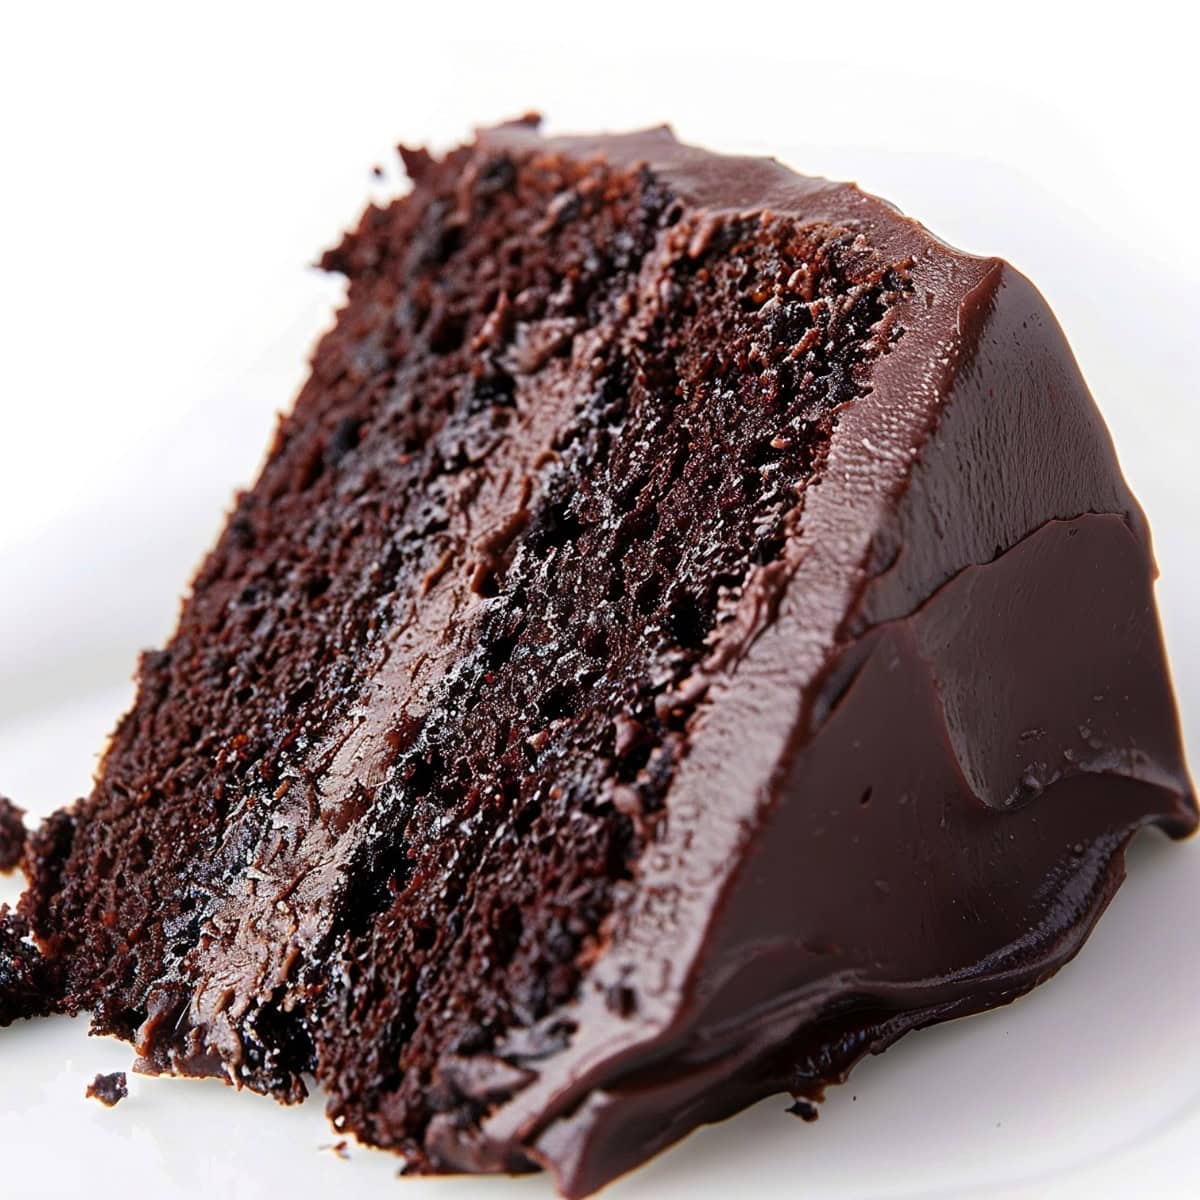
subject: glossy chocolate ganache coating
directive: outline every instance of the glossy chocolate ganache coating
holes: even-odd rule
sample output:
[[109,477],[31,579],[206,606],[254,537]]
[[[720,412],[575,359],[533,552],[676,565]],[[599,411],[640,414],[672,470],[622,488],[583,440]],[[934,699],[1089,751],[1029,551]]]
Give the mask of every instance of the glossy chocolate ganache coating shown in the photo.
[[401,1152],[417,1172],[551,1170],[565,1195],[582,1197],[692,1130],[776,1091],[808,1098],[910,1029],[1013,1000],[1075,953],[1121,881],[1125,844],[1147,824],[1181,837],[1196,823],[1151,591],[1155,571],[1147,528],[1057,323],[1032,285],[1002,261],[962,255],[857,187],[801,177],[768,160],[721,157],[681,145],[665,130],[592,138],[543,138],[528,121],[491,130],[442,159],[404,150],[412,193],[368,212],[324,264],[349,278],[348,299],[262,469],[198,574],[170,645],[143,658],[137,702],[117,728],[92,796],[46,822],[25,851],[31,883],[3,942],[26,987],[1,1013],[88,1009],[96,1028],[134,1041],[143,1071],[215,1075],[292,1102],[315,1074],[337,1127]]

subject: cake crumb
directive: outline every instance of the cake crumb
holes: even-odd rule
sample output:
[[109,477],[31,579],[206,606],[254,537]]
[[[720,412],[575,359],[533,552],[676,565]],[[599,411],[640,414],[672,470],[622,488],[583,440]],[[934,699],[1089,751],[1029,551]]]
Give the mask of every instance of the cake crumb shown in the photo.
[[321,1150],[328,1150],[344,1161],[348,1161],[350,1157],[347,1148],[347,1141],[343,1139],[333,1143],[322,1144],[318,1148]]
[[26,828],[23,821],[25,811],[0,794],[0,873],[11,871],[17,867],[21,860],[26,839]]
[[816,1105],[811,1101],[805,1098],[796,1098],[794,1102],[786,1111],[809,1123],[814,1122],[818,1119],[819,1113]]
[[127,1078],[125,1072],[119,1071],[107,1074],[97,1074],[92,1083],[86,1088],[86,1097],[97,1100],[104,1105],[111,1108],[128,1096]]

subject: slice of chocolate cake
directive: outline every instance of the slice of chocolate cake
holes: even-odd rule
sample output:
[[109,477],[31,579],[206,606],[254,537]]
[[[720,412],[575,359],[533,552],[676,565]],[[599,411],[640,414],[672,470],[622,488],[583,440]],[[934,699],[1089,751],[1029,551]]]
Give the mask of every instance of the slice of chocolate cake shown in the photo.
[[137,702],[117,728],[92,795],[32,835],[22,910],[45,957],[21,968],[47,1002],[135,1043],[143,1071],[216,1076],[294,1102],[315,1074],[337,1128],[403,1153],[416,1172],[552,1170],[565,1195],[583,1196],[693,1129],[779,1090],[807,1099],[910,1029],[1013,1000],[1073,956],[1121,881],[1125,844],[1146,824],[1182,837],[1197,823],[1151,593],[1155,570],[1147,528],[1060,330],[1034,287],[1002,261],[962,255],[858,189],[679,145],[665,129],[618,137],[547,139],[518,122],[440,158],[403,150],[413,193],[366,215],[324,264],[349,278],[349,298],[263,468],[198,574],[170,645],[143,658]]

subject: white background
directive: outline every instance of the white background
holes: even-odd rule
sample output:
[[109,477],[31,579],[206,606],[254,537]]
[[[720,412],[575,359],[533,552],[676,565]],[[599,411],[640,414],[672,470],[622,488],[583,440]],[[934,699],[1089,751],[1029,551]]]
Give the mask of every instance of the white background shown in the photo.
[[[135,652],[168,637],[181,591],[237,487],[250,482],[276,417],[303,378],[307,351],[340,294],[337,283],[305,268],[374,195],[396,190],[395,141],[446,147],[481,125],[539,107],[554,131],[621,129],[668,121],[683,138],[715,148],[774,154],[807,172],[859,180],[964,249],[1006,256],[1041,286],[1065,327],[1156,532],[1163,618],[1193,760],[1200,761],[1200,555],[1197,150],[1196,38],[1177,4],[950,4],[572,4],[2,5],[0,26],[0,788],[39,815],[84,791],[106,731],[126,702]],[[1200,960],[1191,925],[1200,906],[1200,848],[1139,845],[1127,884],[1084,955],[1049,986],[1010,1009],[912,1037],[833,1093],[814,1129],[783,1116],[779,1100],[702,1134],[611,1190],[614,1197],[724,1196],[744,1186],[767,1198],[1200,1195],[1200,1055],[1194,1032]],[[340,1186],[366,1197],[549,1197],[547,1180],[392,1181],[395,1160],[351,1145],[349,1163],[318,1147],[334,1140],[314,1102],[292,1111],[214,1085],[132,1080],[132,1098],[111,1113],[81,1099],[91,1074],[129,1065],[126,1046],[85,1038],[82,1024],[53,1020],[0,1032],[0,1196],[67,1196],[119,1171],[127,1195],[318,1195]]]

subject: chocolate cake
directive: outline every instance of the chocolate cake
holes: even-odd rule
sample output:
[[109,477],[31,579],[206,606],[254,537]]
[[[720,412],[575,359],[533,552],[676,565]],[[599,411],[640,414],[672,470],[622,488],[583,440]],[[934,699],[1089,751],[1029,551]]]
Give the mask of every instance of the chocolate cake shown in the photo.
[[[1055,972],[1081,945],[1122,879],[1124,847],[1146,825],[1180,838],[1197,824],[1152,596],[1155,569],[1147,527],[1064,338],[1040,294],[1005,262],[961,254],[857,187],[797,176],[772,161],[721,157],[679,144],[663,129],[622,136],[547,139],[520,121],[441,157],[402,149],[412,193],[366,214],[322,264],[349,279],[348,298],[262,468],[198,573],[170,644],[142,657],[136,703],[116,729],[92,794],[32,834],[22,915],[37,935],[39,1001],[135,1043],[143,1072],[216,1076],[291,1103],[316,1076],[337,1129],[402,1153],[415,1172],[551,1170],[566,1196],[587,1194],[697,1127],[778,1091],[805,1101],[911,1029],[1008,1002]],[[20,975],[0,1003],[20,1005]]]

